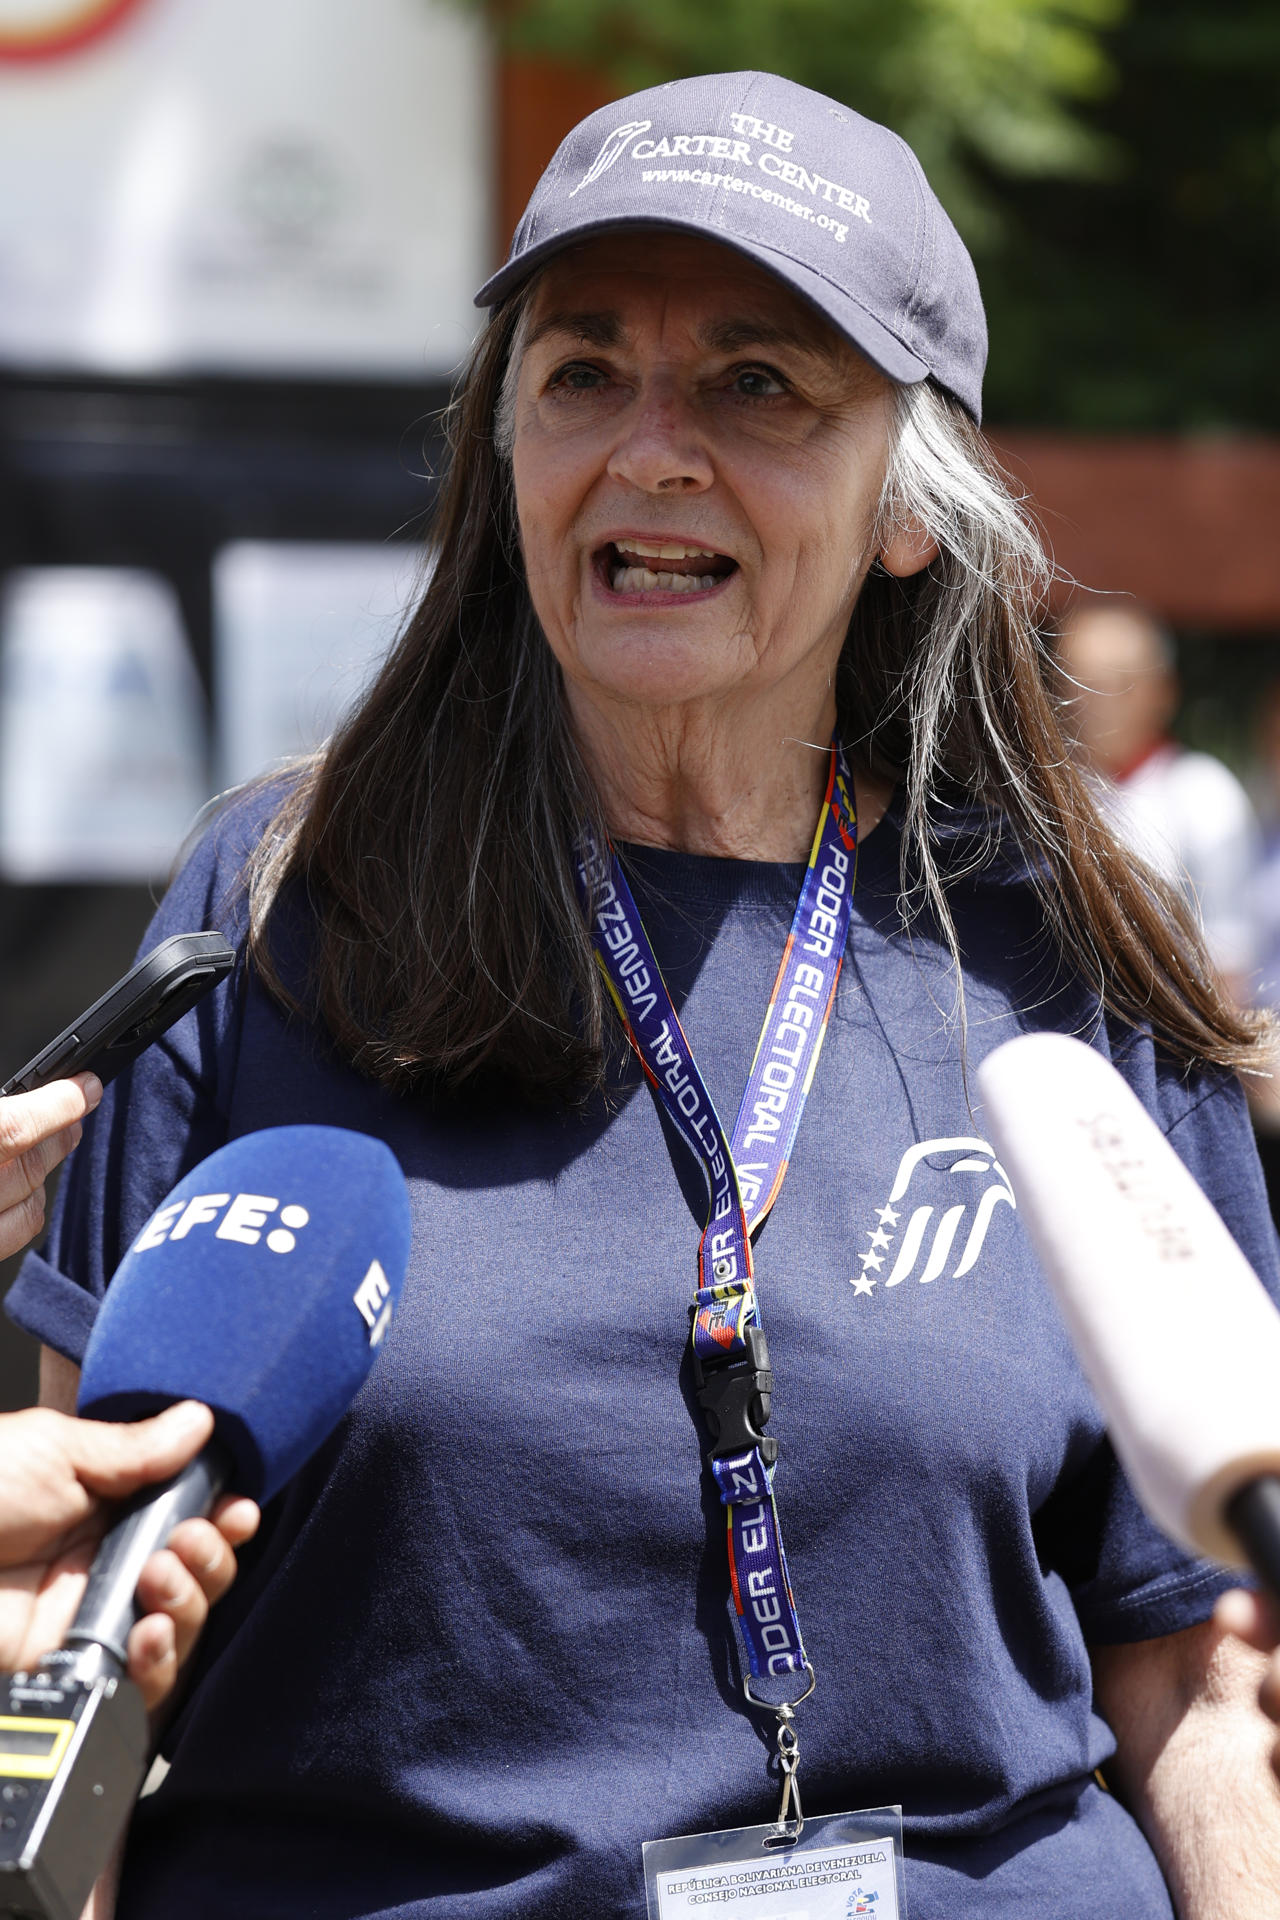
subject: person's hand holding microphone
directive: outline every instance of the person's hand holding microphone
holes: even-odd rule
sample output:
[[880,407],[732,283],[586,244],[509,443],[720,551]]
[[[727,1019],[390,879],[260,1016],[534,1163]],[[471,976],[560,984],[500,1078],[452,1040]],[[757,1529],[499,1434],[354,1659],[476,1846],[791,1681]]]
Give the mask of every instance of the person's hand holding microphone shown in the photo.
[[[144,1421],[120,1424],[81,1419],[40,1407],[0,1416],[0,1671],[23,1669],[60,1644],[83,1595],[87,1573],[111,1507],[143,1487],[166,1480],[184,1468],[211,1436],[214,1421],[208,1409],[188,1400]],[[222,1500],[209,1519],[186,1519],[143,1567],[137,1590],[142,1615],[128,1637],[129,1672],[150,1710],[167,1696],[213,1605],[231,1585],[236,1569],[234,1550],[254,1535],[260,1515],[253,1501],[235,1497]]]
[[[87,1572],[112,1504],[180,1471],[208,1440],[214,1423],[208,1409],[186,1401],[151,1419],[125,1425],[78,1419],[40,1407],[0,1416],[0,1669],[10,1671],[30,1665],[60,1643],[83,1594]],[[189,1519],[174,1532],[166,1548],[150,1557],[139,1580],[138,1597],[143,1613],[128,1638],[129,1672],[150,1709],[168,1694],[215,1601],[224,1594],[235,1576],[234,1549],[248,1540],[257,1528],[259,1510],[251,1500],[234,1498],[222,1501],[208,1520]],[[44,1181],[80,1140],[81,1122],[103,1097],[99,1078],[87,1072],[32,1091],[0,1096],[0,1258],[18,1253],[44,1225]]]

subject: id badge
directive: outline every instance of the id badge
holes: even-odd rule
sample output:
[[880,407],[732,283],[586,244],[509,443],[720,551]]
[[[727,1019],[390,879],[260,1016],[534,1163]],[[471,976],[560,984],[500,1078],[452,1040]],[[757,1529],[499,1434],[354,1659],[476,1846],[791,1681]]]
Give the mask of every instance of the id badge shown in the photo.
[[779,1846],[777,1825],[764,1825],[647,1842],[642,1846],[649,1920],[698,1920],[712,1914],[763,1920],[905,1920],[900,1806],[806,1818],[799,1839]]

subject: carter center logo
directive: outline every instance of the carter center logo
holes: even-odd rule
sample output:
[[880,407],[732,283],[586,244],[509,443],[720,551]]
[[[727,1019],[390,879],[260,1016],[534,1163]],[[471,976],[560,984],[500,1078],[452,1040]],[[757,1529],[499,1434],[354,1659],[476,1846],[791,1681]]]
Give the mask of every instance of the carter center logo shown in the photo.
[[893,1288],[911,1277],[923,1285],[942,1277],[959,1278],[971,1271],[978,1260],[995,1210],[1002,1204],[1017,1209],[1009,1179],[989,1143],[975,1136],[929,1139],[904,1152],[886,1203],[875,1212],[875,1225],[867,1229],[868,1248],[858,1256],[861,1272],[850,1278],[856,1294],[871,1296],[878,1284]]
[[625,123],[607,136],[590,168],[568,197],[575,197],[578,192],[596,180],[622,157],[629,144],[641,134],[649,130],[653,122],[646,120]]

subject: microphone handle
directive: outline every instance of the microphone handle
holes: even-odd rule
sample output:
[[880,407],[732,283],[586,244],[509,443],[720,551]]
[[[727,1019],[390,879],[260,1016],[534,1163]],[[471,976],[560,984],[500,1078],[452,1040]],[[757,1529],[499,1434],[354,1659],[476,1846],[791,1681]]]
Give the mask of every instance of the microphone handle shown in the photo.
[[1226,1521],[1245,1549],[1251,1564],[1276,1601],[1280,1603],[1280,1475],[1264,1474],[1242,1487],[1225,1506]]
[[140,1616],[135,1590],[144,1564],[153,1552],[165,1546],[175,1528],[186,1518],[207,1516],[227,1481],[231,1463],[222,1445],[212,1440],[178,1475],[160,1485],[142,1489],[126,1503],[102,1540],[93,1561],[82,1601],[64,1642],[67,1647],[98,1646],[124,1669],[127,1665],[126,1643],[131,1627]]

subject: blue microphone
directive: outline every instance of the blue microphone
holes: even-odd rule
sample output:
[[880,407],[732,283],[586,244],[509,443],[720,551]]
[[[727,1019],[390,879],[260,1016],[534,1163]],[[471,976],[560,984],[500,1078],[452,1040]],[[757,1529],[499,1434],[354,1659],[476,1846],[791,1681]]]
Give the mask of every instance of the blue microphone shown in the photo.
[[405,1178],[388,1146],[368,1135],[326,1126],[290,1126],[242,1136],[205,1159],[172,1190],[134,1241],[107,1291],[85,1353],[78,1403],[81,1416],[133,1421],[188,1397],[208,1404],[215,1416],[214,1438],[172,1482],[137,1495],[103,1539],[67,1644],[101,1649],[123,1671],[127,1635],[137,1615],[133,1594],[143,1563],[185,1517],[207,1514],[224,1486],[264,1503],[283,1487],[329,1435],[360,1388],[390,1326],[408,1259],[410,1224]]
[[139,1692],[126,1677],[128,1633],[137,1615],[135,1593],[142,1566],[184,1517],[207,1514],[225,1485],[265,1502],[287,1482],[331,1433],[366,1378],[391,1325],[409,1256],[410,1218],[405,1178],[387,1145],[365,1134],[324,1126],[292,1126],[245,1135],[208,1157],[177,1185],[147,1223],[120,1265],[95,1323],[85,1356],[78,1411],[89,1417],[128,1421],[188,1397],[208,1404],[215,1414],[215,1436],[183,1473],[127,1502],[95,1555],[84,1597],[63,1648],[45,1656],[34,1673],[0,1677],[0,1785],[13,1816],[0,1823],[0,1909],[57,1920],[76,1920],[123,1824],[145,1772],[149,1733]]
[[215,1435],[231,1456],[230,1486],[260,1501],[269,1500],[329,1435],[368,1373],[393,1314],[408,1258],[410,1223],[405,1179],[390,1148],[372,1136],[327,1126],[287,1126],[243,1136],[209,1156],[173,1189],[132,1244],[106,1294],[85,1353],[78,1405],[80,1414],[107,1420],[135,1420],[187,1397],[208,1403],[215,1415]]

